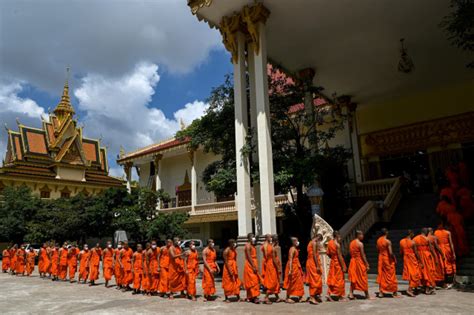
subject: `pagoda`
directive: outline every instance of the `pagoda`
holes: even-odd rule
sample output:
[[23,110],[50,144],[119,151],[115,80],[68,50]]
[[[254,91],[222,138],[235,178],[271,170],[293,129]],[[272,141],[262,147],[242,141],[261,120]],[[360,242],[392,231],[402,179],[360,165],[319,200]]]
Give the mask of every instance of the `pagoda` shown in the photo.
[[85,138],[83,134],[83,128],[78,126],[75,116],[75,111],[70,101],[68,80],[66,79],[63,90],[61,100],[47,120],[42,117],[42,129],[29,127],[18,122],[18,132],[7,128],[8,136],[6,156],[3,161],[3,165],[0,169],[0,195],[6,186],[17,186],[26,185],[31,188],[34,193],[45,199],[66,198],[81,193],[88,195],[95,195],[110,187],[122,187],[125,181],[108,175],[108,165],[106,148],[101,145],[100,140]]

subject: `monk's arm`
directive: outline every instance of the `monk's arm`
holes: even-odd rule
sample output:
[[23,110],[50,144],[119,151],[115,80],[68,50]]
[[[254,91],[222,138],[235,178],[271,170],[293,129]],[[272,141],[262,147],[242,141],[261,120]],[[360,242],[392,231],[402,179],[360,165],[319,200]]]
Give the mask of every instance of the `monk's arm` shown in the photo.
[[416,257],[419,262],[421,261],[421,260],[418,250],[417,246],[415,242],[413,242],[413,249]]
[[393,252],[392,245],[391,241],[387,240],[388,242],[388,246],[389,254],[393,259],[395,262],[396,264],[396,257]]
[[452,233],[448,232],[448,237],[450,246],[454,259],[455,261],[456,259],[456,257],[453,244],[451,234]]
[[343,258],[341,249],[339,244],[336,245],[337,251],[338,259],[341,266],[342,266],[343,272],[346,272],[347,270],[347,268],[345,262]]
[[281,268],[278,263],[277,258],[278,253],[277,252],[276,247],[273,247],[272,254],[272,260],[276,270],[277,270],[278,273],[281,273]]
[[369,264],[366,258],[366,256],[364,248],[364,244],[362,243],[360,243],[360,250],[362,259],[367,268],[368,271],[369,269]]
[[255,272],[257,269],[257,268],[254,264],[253,260],[251,259],[250,246],[248,245],[245,246],[245,251],[246,259],[252,267],[252,268]]
[[202,254],[203,256],[204,267],[210,272],[212,273],[212,271],[207,261],[207,259],[208,249],[206,249],[208,248],[204,249]]
[[226,248],[223,253],[224,263],[224,265],[226,269],[229,273],[232,277],[233,275],[232,270],[230,268],[228,264],[228,258],[229,248]]
[[160,273],[161,269],[160,265],[161,253],[163,249],[162,247],[158,253],[157,258],[158,265],[157,263],[158,266],[157,267],[158,273]]
[[184,258],[184,269],[186,274],[188,274],[188,256],[187,254]]
[[288,257],[289,263],[288,261],[289,265],[289,275],[293,274],[292,273],[293,266],[292,262],[294,254],[295,251],[293,247],[290,250],[289,255],[289,259]]
[[320,269],[318,257],[318,252],[317,254],[318,248],[317,243],[313,241],[312,243],[313,253],[313,257],[312,257],[314,261],[317,270],[319,273]]
[[[148,271],[149,270],[144,267],[147,265],[148,265],[146,262],[146,256],[144,260],[142,257],[142,267],[141,265],[143,272],[143,273],[146,278]],[[146,265],[144,264],[146,263]]]
[[124,268],[123,265],[122,261],[123,253],[124,252],[120,251],[119,258],[119,264],[122,270]]
[[435,238],[434,245],[435,248],[438,253],[444,257],[444,254],[440,247],[439,248],[438,240],[439,239]]
[[435,256],[436,258],[436,254],[433,248],[432,242],[428,242],[430,250],[430,252],[432,256],[434,260],[436,265],[438,265],[438,260],[436,259],[434,259]]

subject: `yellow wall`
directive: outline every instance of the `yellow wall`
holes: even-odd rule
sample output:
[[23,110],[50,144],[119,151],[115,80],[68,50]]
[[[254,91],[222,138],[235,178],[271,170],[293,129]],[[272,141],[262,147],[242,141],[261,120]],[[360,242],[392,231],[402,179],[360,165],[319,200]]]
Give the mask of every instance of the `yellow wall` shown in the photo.
[[378,103],[360,104],[356,111],[359,134],[363,134],[371,132],[410,124],[459,114],[470,111],[474,111],[474,80],[473,80],[450,86],[422,92]]

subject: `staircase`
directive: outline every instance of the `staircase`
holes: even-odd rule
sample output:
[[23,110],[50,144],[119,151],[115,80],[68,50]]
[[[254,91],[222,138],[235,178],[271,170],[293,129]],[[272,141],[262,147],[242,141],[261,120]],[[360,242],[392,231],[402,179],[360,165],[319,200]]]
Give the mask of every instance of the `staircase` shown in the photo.
[[474,283],[474,225],[469,225],[471,226],[466,227],[466,233],[468,234],[468,238],[470,247],[470,252],[467,256],[462,258],[458,263],[457,274],[462,279],[457,279],[461,282],[467,282]]

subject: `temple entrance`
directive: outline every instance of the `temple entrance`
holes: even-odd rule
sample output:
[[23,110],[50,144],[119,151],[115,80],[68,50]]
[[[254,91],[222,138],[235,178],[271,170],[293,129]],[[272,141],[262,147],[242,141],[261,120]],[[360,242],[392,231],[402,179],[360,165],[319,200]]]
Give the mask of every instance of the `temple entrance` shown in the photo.
[[191,205],[191,188],[192,190],[191,184],[189,180],[188,172],[186,170],[184,181],[184,183],[176,188],[177,204],[178,207],[188,206]]

